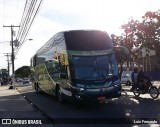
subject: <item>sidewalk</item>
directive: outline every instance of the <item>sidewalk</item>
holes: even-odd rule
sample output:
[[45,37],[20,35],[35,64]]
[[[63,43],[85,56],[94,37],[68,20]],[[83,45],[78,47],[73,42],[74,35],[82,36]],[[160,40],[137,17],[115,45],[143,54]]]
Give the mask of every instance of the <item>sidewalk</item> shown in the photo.
[[0,118],[44,118],[44,116],[35,108],[17,91],[19,90],[13,89],[9,89],[9,86],[7,85],[5,86],[0,86]]
[[[18,91],[19,90],[13,89],[9,89],[9,85],[5,85],[7,86],[0,86],[0,127],[5,127],[10,125],[7,124],[16,124],[13,126],[18,126],[28,127],[31,123],[33,126],[40,127],[51,127],[54,125],[50,124],[39,124],[41,122],[42,123],[41,120],[46,121],[48,121],[44,115],[27,101]],[[38,120],[40,121],[38,124],[36,125],[35,126],[33,120],[38,121]],[[25,126],[23,123],[23,121],[27,121]],[[31,122],[28,122],[29,121]]]
[[9,89],[9,86],[7,85],[5,86],[0,86],[0,111],[33,111],[34,109],[21,95],[16,89]]

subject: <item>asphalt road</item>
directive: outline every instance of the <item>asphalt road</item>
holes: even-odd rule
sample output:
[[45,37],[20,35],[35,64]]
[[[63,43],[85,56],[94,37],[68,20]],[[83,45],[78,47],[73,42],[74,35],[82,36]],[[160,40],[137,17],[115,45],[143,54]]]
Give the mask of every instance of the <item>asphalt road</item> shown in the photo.
[[[147,127],[160,127],[160,125],[158,124],[153,124],[155,121],[156,123],[157,117],[160,121],[160,95],[158,99],[154,100],[151,98],[149,94],[142,95],[138,98],[135,98],[132,92],[128,90],[131,88],[128,86],[123,86],[123,89],[122,96],[119,98],[108,100],[105,103],[99,104],[92,103],[88,104],[74,104],[69,102],[64,104],[62,104],[55,99],[55,97],[42,93],[38,94],[33,90],[30,84],[20,84],[15,86],[18,88],[18,89],[26,99],[30,103],[37,108],[43,113],[50,119],[51,119],[55,126],[61,127],[62,126],[84,126],[88,127],[93,126],[105,126],[103,127],[110,126],[108,127],[115,126],[133,126],[138,127],[142,126]],[[152,124],[139,124],[142,123],[142,119],[144,123],[145,120],[153,120]],[[113,121],[115,121],[115,124],[113,124]],[[111,124],[107,124],[110,123],[111,121]],[[128,124],[131,123],[133,124]]]

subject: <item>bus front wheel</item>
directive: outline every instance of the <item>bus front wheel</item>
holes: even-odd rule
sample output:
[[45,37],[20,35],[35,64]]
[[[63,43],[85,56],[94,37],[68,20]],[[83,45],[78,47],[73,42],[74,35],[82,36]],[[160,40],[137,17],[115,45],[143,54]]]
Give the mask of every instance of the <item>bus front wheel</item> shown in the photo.
[[61,88],[58,84],[56,91],[56,95],[59,102],[63,103],[64,101],[63,96],[62,98],[62,93]]

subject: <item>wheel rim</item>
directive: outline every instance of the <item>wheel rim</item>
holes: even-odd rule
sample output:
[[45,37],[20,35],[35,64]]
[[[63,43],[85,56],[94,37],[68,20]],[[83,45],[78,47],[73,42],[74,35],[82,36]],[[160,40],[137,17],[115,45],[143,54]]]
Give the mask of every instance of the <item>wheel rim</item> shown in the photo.
[[159,96],[159,90],[155,87],[151,87],[150,92],[150,96],[155,99],[156,98]]

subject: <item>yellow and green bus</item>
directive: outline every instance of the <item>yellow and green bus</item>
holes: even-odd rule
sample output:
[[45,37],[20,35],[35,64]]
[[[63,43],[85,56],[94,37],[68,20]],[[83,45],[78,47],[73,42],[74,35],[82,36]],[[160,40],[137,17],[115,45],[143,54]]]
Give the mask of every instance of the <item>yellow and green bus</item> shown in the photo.
[[[96,101],[100,102],[113,98],[121,96],[121,86],[117,61],[115,51],[113,47],[112,41],[107,32],[102,31],[98,30],[73,30],[67,31],[60,32],[56,34],[45,44],[41,47],[31,59],[31,65],[34,79],[33,83],[33,87],[37,93],[40,91],[44,91],[49,94],[54,95],[58,98],[59,101],[69,100],[88,101]],[[120,49],[123,50],[123,48]]]

